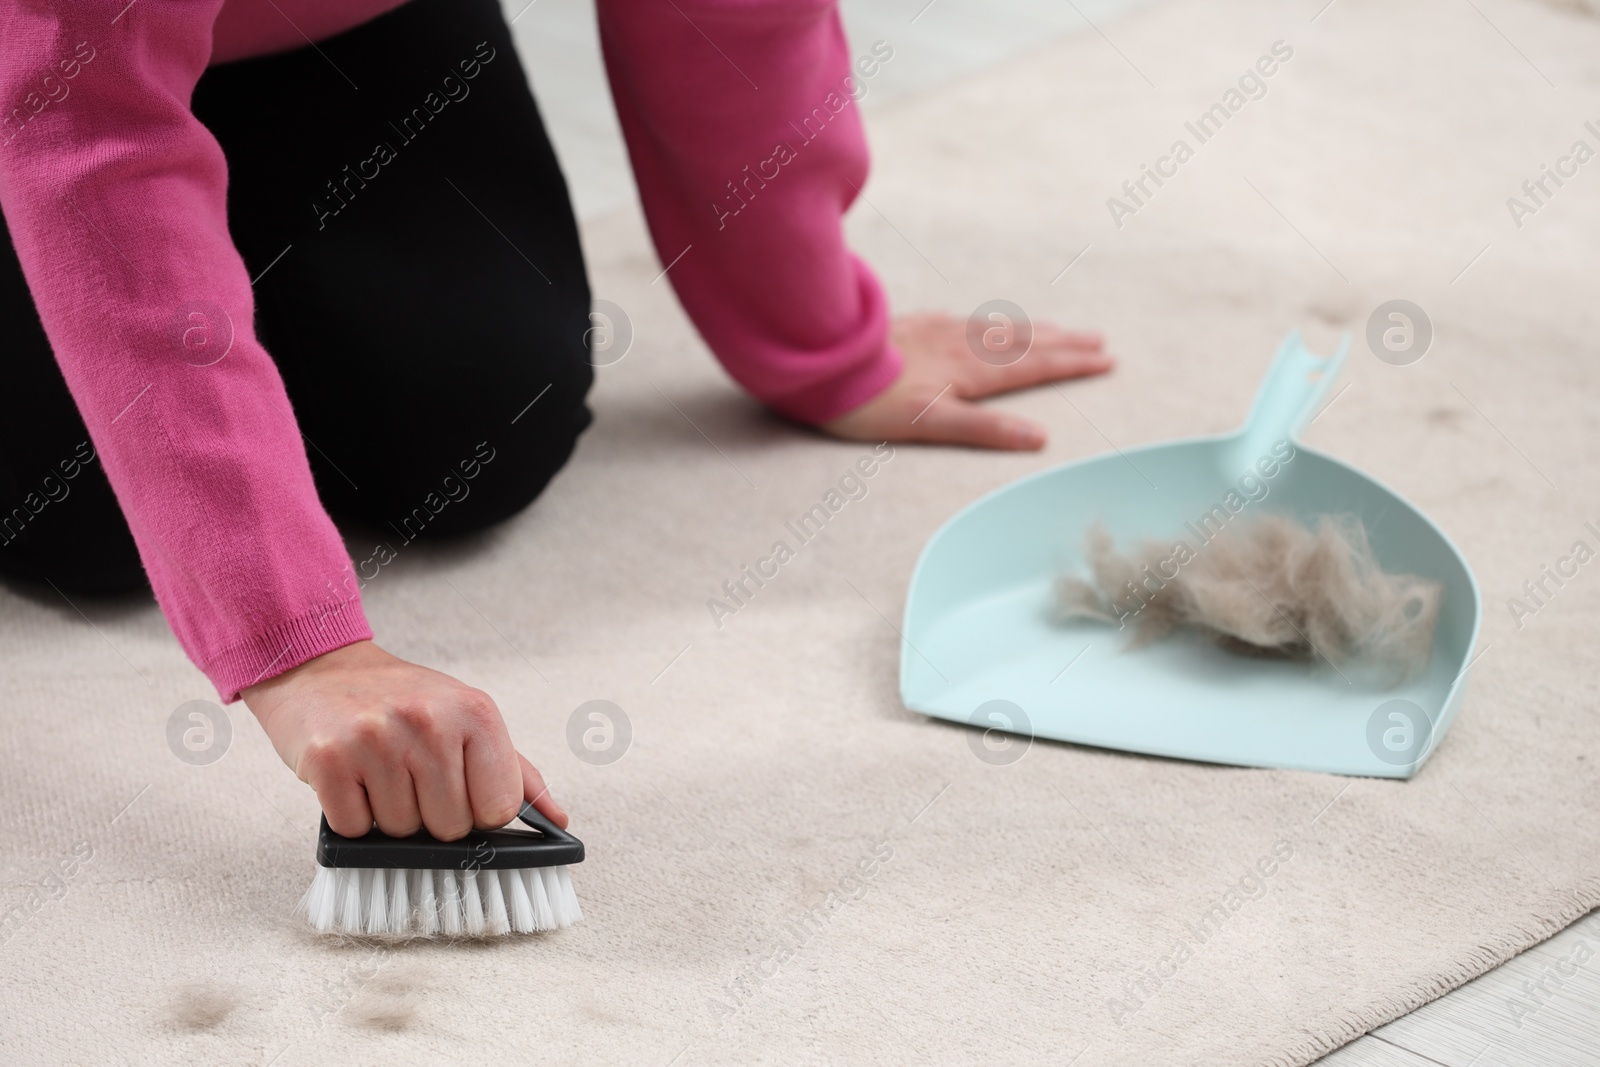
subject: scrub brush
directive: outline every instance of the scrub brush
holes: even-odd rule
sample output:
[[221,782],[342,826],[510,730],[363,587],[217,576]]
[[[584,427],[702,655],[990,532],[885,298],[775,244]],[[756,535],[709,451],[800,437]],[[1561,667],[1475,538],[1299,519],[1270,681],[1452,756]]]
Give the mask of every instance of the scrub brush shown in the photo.
[[518,817],[539,833],[515,829],[475,831],[456,841],[442,842],[423,831],[406,838],[394,838],[375,829],[360,838],[347,838],[332,832],[324,815],[321,823],[315,877],[300,906],[318,932],[368,936],[475,937],[554,930],[581,921],[582,915],[566,865],[583,861],[584,845],[525,802]]

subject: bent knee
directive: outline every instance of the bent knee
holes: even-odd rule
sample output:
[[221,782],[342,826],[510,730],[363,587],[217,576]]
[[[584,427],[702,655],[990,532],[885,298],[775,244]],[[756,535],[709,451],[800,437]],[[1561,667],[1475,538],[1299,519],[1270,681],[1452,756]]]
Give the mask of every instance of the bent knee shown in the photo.
[[[552,382],[522,410],[500,418],[432,430],[426,447],[420,450],[414,442],[404,449],[403,469],[388,469],[384,476],[334,490],[329,510],[356,518],[408,541],[421,537],[451,537],[480,531],[515,515],[533,503],[570,458],[580,435],[593,420],[585,400],[590,375],[586,369],[577,381]],[[336,476],[318,480],[327,487],[337,485]]]

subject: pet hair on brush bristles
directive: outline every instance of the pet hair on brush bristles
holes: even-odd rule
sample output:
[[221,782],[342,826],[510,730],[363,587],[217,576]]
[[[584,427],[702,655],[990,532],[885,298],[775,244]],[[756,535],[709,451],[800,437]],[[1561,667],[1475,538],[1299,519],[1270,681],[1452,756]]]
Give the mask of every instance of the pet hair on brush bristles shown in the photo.
[[510,829],[474,832],[456,841],[442,842],[425,832],[397,839],[375,829],[359,839],[333,834],[324,816],[319,837],[316,874],[300,908],[317,932],[380,937],[479,937],[555,930],[583,920],[567,866],[584,860],[584,845],[525,802],[518,817],[539,833]]
[[1337,666],[1354,660],[1372,664],[1398,680],[1422,670],[1430,660],[1442,593],[1441,583],[1414,575],[1385,572],[1377,561],[1361,521],[1353,515],[1322,515],[1313,528],[1287,516],[1273,514],[1240,518],[1198,547],[1148,540],[1120,553],[1103,525],[1096,523],[1089,532],[1086,555],[1094,581],[1063,575],[1055,586],[1058,619],[1091,618],[1135,627],[1130,647],[1144,646],[1183,626],[1209,634],[1236,652],[1304,658],[1321,655]]

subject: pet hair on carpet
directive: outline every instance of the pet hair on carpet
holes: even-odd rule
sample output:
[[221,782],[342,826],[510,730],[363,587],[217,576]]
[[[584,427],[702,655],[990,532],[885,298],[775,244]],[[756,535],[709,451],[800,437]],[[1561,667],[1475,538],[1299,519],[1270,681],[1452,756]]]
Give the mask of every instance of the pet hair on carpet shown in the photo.
[[422,973],[415,965],[395,964],[372,977],[352,1001],[346,1013],[349,1021],[360,1027],[371,1029],[398,1031],[408,1028],[417,1017],[424,980]]
[[1196,549],[1183,542],[1142,541],[1127,552],[1119,552],[1105,526],[1097,521],[1087,534],[1087,557],[1093,581],[1065,574],[1056,581],[1057,619],[1089,618],[1134,627],[1130,648],[1142,647],[1182,627],[1210,634],[1225,647],[1240,653],[1308,659],[1319,655],[1337,666],[1354,661],[1372,664],[1398,681],[1423,669],[1430,658],[1442,593],[1441,583],[1414,575],[1384,572],[1374,555],[1364,525],[1356,515],[1318,516],[1314,529],[1286,515],[1241,517]]
[[221,1023],[237,1006],[238,996],[233,988],[212,983],[195,981],[174,988],[167,1010],[168,1020],[180,1029],[192,1031],[210,1030]]

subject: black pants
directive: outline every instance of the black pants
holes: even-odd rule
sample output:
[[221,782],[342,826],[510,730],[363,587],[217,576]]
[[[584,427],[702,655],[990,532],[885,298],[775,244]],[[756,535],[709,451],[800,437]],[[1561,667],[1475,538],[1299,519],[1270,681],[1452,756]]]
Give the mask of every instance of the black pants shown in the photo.
[[[192,107],[223,147],[230,173],[228,209],[231,234],[255,283],[257,334],[276,361],[296,413],[321,499],[333,516],[409,537],[420,524],[404,522],[486,443],[494,455],[465,497],[432,514],[422,535],[430,539],[480,529],[524,509],[563,465],[591,417],[584,400],[593,378],[585,343],[590,297],[569,195],[496,0],[418,0],[313,48],[213,67],[199,81]],[[134,543],[99,463],[83,464],[69,482],[60,465],[86,453],[87,431],[63,382],[8,239],[0,249],[0,377],[5,383],[0,430],[0,520],[24,508],[0,537],[0,575],[50,581],[68,593],[115,593],[146,585]],[[56,497],[29,516],[23,502],[51,476]]]

